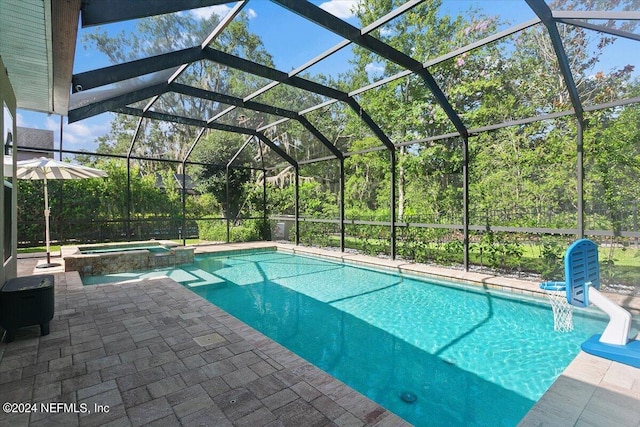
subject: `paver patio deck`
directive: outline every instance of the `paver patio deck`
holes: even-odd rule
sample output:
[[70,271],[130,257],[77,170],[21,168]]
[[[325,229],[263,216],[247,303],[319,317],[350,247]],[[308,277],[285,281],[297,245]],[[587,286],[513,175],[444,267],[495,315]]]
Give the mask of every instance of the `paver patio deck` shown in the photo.
[[[20,329],[13,343],[0,342],[0,402],[64,403],[68,405],[44,407],[55,413],[18,413],[0,412],[0,425],[22,426],[60,425],[69,426],[115,425],[290,426],[360,425],[399,426],[408,424],[383,408],[168,278],[83,287],[78,274],[57,272],[56,277],[56,313],[48,336],[40,337],[38,327]],[[640,369],[605,360],[581,352],[521,422],[519,426],[640,426]],[[511,286],[524,293],[535,292],[536,284],[458,272],[450,272],[492,287]],[[387,267],[441,274],[440,269],[383,260]],[[44,272],[34,268],[39,260],[20,260],[19,275]],[[266,246],[261,244],[198,248],[199,252]],[[350,257],[344,254],[285,246],[289,250],[315,252],[320,256]],[[351,256],[356,262],[380,262],[373,258]],[[638,307],[638,301],[625,299],[632,308]],[[108,413],[98,411],[109,407]]]
[[[0,413],[0,425],[12,426],[77,425],[83,426],[106,425],[290,426],[361,425],[391,426],[408,424],[386,410],[173,281],[165,278],[123,284],[83,286],[77,273],[56,273],[56,314],[50,325],[51,334],[40,338],[38,327],[20,329],[13,343],[0,342],[0,402],[36,403],[37,413]],[[41,404],[64,403],[68,405],[46,407],[56,413],[43,414]],[[108,414],[98,410],[108,407]]]

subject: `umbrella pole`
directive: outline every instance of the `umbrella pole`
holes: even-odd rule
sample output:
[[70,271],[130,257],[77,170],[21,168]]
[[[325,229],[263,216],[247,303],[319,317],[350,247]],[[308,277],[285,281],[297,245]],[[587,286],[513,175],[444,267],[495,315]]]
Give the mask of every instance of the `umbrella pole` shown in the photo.
[[47,260],[46,264],[41,264],[36,267],[38,268],[46,268],[59,266],[62,264],[51,263],[50,250],[50,238],[49,221],[50,213],[48,199],[48,188],[46,176],[45,175],[44,182],[44,197],[45,207],[44,211],[45,219],[45,234],[46,248]]
[[44,212],[45,218],[45,239],[46,243],[47,261],[48,265],[50,262],[50,240],[49,221],[50,213],[48,199],[48,185],[46,177],[44,179],[44,196],[45,208]]

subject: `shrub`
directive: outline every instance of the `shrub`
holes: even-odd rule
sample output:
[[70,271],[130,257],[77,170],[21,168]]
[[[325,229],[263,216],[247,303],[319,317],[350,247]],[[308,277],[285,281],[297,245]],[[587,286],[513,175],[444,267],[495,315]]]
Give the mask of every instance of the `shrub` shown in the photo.
[[[261,240],[261,233],[263,232],[262,221],[247,221],[239,225],[232,225],[230,228],[230,234],[229,238],[230,242],[243,242]],[[222,220],[197,220],[199,231],[199,238],[203,240],[221,242],[226,242],[227,238],[227,230],[226,221]]]

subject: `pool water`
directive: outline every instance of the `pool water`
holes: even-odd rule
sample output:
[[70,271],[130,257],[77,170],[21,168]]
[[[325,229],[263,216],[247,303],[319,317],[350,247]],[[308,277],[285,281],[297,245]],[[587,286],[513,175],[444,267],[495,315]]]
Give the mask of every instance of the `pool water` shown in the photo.
[[[552,311],[546,301],[472,287],[454,286],[318,259],[298,256],[274,251],[222,256],[197,256],[195,264],[176,269],[145,273],[149,275],[165,274],[415,425],[470,426],[514,426],[522,418],[578,353],[582,342],[604,329],[606,321],[589,310],[574,310],[574,330],[569,333],[554,332]],[[413,403],[406,402],[406,396],[417,398]]]

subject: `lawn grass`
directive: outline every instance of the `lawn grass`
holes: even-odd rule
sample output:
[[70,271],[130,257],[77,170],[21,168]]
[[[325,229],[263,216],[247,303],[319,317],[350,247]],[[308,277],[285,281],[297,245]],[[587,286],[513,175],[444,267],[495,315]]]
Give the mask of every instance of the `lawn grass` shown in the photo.
[[599,247],[599,259],[602,261],[607,260],[611,258],[616,266],[633,267],[640,267],[640,249],[634,248],[614,247],[616,248]]
[[[471,250],[469,256],[469,261],[471,265],[488,267],[500,271],[540,274],[543,280],[563,280],[564,274],[564,267],[562,257],[555,259],[545,259],[542,255],[542,246],[534,243],[521,244],[522,253],[520,257],[499,255],[492,261],[486,253],[481,257],[476,247]],[[633,286],[640,284],[640,248],[618,246],[617,247],[599,246],[599,255],[601,274],[604,283],[618,283]],[[463,261],[463,256],[461,252],[450,252],[441,244],[431,242],[426,245],[421,257],[417,262],[434,262],[445,265],[460,265]],[[380,239],[368,239],[366,243],[356,238],[345,237],[345,247],[373,255],[380,253],[388,253],[389,247],[388,241]],[[332,235],[329,239],[329,245],[336,247],[339,246],[339,238]],[[401,242],[396,249],[401,253]]]
[[[18,248],[17,251],[18,254],[42,253],[46,253],[46,246],[36,246],[34,247]],[[50,251],[53,252],[59,252],[60,250],[60,245],[50,245]]]

